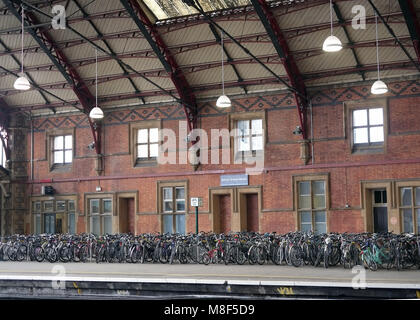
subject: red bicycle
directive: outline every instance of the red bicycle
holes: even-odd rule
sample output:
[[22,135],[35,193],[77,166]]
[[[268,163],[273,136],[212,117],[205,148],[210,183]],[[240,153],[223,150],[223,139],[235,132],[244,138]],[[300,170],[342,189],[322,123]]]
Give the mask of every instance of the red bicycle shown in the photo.
[[224,240],[222,239],[218,239],[214,241],[216,242],[216,243],[215,247],[204,253],[201,257],[201,262],[206,265],[207,265],[211,262],[215,264],[220,262],[224,262],[227,258],[227,254],[225,249],[224,248]]

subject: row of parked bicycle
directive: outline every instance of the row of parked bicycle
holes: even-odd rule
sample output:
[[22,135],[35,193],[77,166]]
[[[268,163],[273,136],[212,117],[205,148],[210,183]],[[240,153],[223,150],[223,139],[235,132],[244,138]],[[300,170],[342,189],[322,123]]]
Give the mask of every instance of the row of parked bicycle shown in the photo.
[[420,268],[420,236],[411,234],[398,234],[387,233],[339,234],[335,233],[316,235],[312,233],[293,232],[281,235],[274,233],[244,233],[219,234],[202,232],[198,234],[179,235],[175,234],[144,234],[138,235],[124,234],[97,236],[90,234],[71,235],[67,234],[16,235],[2,238],[0,245],[0,260],[20,261],[27,260],[41,262],[45,260],[52,262],[82,262],[93,261],[100,262],[155,263],[196,263],[205,264],[214,263],[237,264],[241,265],[245,263],[261,265],[267,263],[291,265],[297,267],[304,265],[322,266],[326,268],[340,264],[345,268],[351,268],[356,265],[363,265],[371,270],[396,268],[398,270],[412,268]]

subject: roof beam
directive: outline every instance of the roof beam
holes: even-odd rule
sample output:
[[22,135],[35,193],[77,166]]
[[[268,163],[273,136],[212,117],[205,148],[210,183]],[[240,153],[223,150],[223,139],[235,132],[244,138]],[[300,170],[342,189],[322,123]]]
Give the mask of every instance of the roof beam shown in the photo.
[[[39,93],[47,105],[51,103],[50,102],[47,98],[45,94],[40,90],[38,90]],[[16,55],[10,54],[11,57],[15,62],[18,66],[20,72],[21,66],[21,62],[14,56]],[[0,39],[0,44],[4,49],[6,52],[10,52],[10,48]],[[36,86],[38,86],[33,79],[29,73],[26,73],[26,75],[30,82],[31,83]],[[54,113],[55,113],[55,109],[54,108],[50,108],[50,110]]]
[[[244,81],[243,79],[239,73],[238,69],[236,68],[234,64],[231,64],[233,70],[237,78],[241,88],[243,89],[245,94],[247,93],[247,90],[245,86],[244,86],[240,84]],[[221,45],[221,38],[216,29],[211,23],[208,23],[209,27],[216,40],[217,43]],[[233,61],[233,60],[228,51],[227,50],[226,46],[223,46],[223,50],[225,54],[227,59],[227,63],[229,63]]]
[[[351,67],[347,68],[328,69],[316,72],[306,73],[304,75],[305,80],[309,81],[314,80],[343,75],[354,74],[360,73],[360,68]],[[416,70],[410,61],[398,61],[381,64],[381,70]],[[125,94],[114,94],[106,96],[101,96],[100,101],[103,103],[138,98],[140,94],[130,93]],[[250,86],[270,84],[276,84],[280,83],[277,77],[272,77],[244,80],[243,85]],[[198,92],[212,90],[217,90],[221,88],[221,83],[213,83],[211,84],[202,84],[198,86],[194,86],[193,91]],[[153,91],[143,91],[140,95],[146,97],[161,96],[164,94],[159,90],[155,90]],[[369,65],[363,65],[362,70],[366,72],[372,72],[376,77],[377,63]],[[24,106],[20,107],[21,110],[42,109],[46,108],[46,105],[39,104],[34,106]],[[77,101],[71,101],[67,102],[62,102],[52,103],[52,106],[57,107],[63,107],[68,105],[71,103],[77,103]],[[231,88],[238,87],[238,82],[236,80],[229,82],[225,82],[225,88]],[[287,76],[283,76],[282,79],[287,80]],[[169,92],[175,93],[175,88]],[[355,78],[352,82],[357,81]]]
[[[88,19],[88,22],[95,31],[99,39],[101,39],[104,44],[107,48],[111,54],[116,56],[116,54],[106,39],[103,39],[103,35],[99,30],[92,20]],[[74,3],[82,14],[84,18],[89,18],[89,16],[84,9],[78,2],[77,0],[73,0]],[[128,80],[135,91],[136,93],[140,93],[139,89],[131,78],[128,78]],[[117,61],[118,65],[125,75],[128,75],[128,72],[121,62]],[[141,97],[139,97],[143,104],[145,104],[145,100]]]
[[308,102],[306,88],[302,74],[300,72],[295,60],[291,54],[285,38],[274,16],[265,0],[250,0],[253,6],[269,36],[277,53],[281,59],[291,85],[296,91],[293,92],[298,110],[303,139],[307,139],[307,133],[306,122],[307,117],[306,113],[308,106]]
[[[339,23],[342,27],[343,30],[345,34],[349,45],[352,46],[354,45],[354,41],[352,40],[350,35],[345,25],[345,20],[342,15],[337,3],[333,1],[333,8],[337,17]],[[356,65],[357,69],[358,68],[362,67],[362,65],[354,47],[351,47],[352,54],[354,58]],[[362,70],[360,73],[363,81],[367,80],[365,74]]]
[[[170,48],[174,55],[217,45],[217,42],[211,40],[193,44],[178,45]],[[140,58],[144,59],[149,58],[155,58],[153,51],[149,49],[144,49],[115,55],[113,56],[119,59],[136,59]],[[325,53],[319,48],[313,48],[291,52],[297,62],[302,60],[323,54]],[[50,64],[36,65],[24,67],[27,72],[43,72],[58,71],[53,64],[49,63]],[[91,58],[83,58],[72,60],[71,62],[73,66],[78,68],[93,64],[96,62],[95,57]],[[376,41],[366,41],[352,44],[345,44],[344,49],[376,47]],[[252,37],[242,38],[248,40],[240,41],[243,43],[247,41],[254,43],[264,43],[271,42],[266,40],[268,37],[265,32],[262,36],[256,35]],[[399,47],[394,38],[392,38],[379,40],[379,47]],[[266,63],[277,63],[275,57],[279,57],[276,53],[275,55],[258,56],[259,59],[266,59]],[[197,71],[200,66],[205,66],[208,64],[195,64],[182,66],[181,69],[188,69],[193,68]],[[412,41],[410,36],[400,37],[400,41],[405,44],[411,45]],[[98,63],[114,60],[114,58],[110,56],[102,56],[98,58]],[[242,63],[243,59],[228,59],[227,64],[233,65]],[[167,75],[162,68],[163,72],[157,76],[167,77]],[[0,76],[6,75],[9,72],[0,72]],[[0,52],[0,56],[6,55],[6,52]],[[246,58],[245,60],[252,62],[254,60]],[[13,70],[13,72],[19,73],[21,70]],[[99,76],[98,79],[103,78],[107,76]],[[85,82],[89,82],[91,79],[85,79]],[[187,73],[191,71],[183,71]],[[154,70],[155,74],[158,71]],[[225,41],[231,43],[231,41]]]
[[[83,108],[84,112],[88,115],[90,111],[93,107],[95,102],[95,98],[92,95],[84,82],[74,67],[70,64],[68,59],[64,54],[57,46],[47,31],[40,28],[28,28],[28,31],[43,51],[57,68],[65,79],[71,86],[74,92],[78,98]],[[95,125],[88,117],[95,143],[95,149],[97,154],[101,154],[101,146],[100,139],[101,141],[100,127]],[[15,7],[13,2],[9,0],[2,0],[14,16],[19,20],[21,19],[21,15]],[[26,12],[26,16],[27,22],[23,22],[25,26],[32,25],[38,25],[39,22],[36,16],[31,12]],[[20,5],[26,5],[23,1],[19,1]]]
[[406,22],[414,47],[417,57],[418,62],[420,63],[420,26],[419,17],[417,16],[415,8],[412,0],[398,0]]
[[401,42],[394,32],[393,30],[386,21],[375,5],[373,4],[372,0],[367,0],[375,12],[384,24],[388,31],[395,39],[403,51],[404,53],[418,70],[420,71],[420,64],[416,63],[416,61],[412,58],[410,54],[405,47]]
[[149,19],[137,1],[138,0],[120,0],[121,3],[130,15],[132,19],[152,48],[154,52],[166,71],[170,76],[183,103],[184,110],[187,118],[189,131],[197,127],[197,114],[198,110],[195,95],[185,76],[172,55],[169,49],[166,45],[154,26]]

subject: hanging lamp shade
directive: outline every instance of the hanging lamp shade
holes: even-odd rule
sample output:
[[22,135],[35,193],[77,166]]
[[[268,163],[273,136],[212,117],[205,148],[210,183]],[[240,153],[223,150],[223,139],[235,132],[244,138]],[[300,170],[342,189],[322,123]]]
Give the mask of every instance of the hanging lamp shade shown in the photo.
[[24,74],[20,74],[20,75],[16,80],[14,83],[14,88],[18,90],[26,90],[30,89],[30,84],[28,80]]
[[99,120],[104,118],[104,114],[102,110],[98,107],[96,106],[90,111],[89,116],[90,118],[95,120]]
[[343,47],[341,42],[340,39],[335,36],[331,35],[324,41],[323,46],[323,50],[327,52],[336,52],[340,51]]
[[216,106],[220,108],[227,108],[231,107],[231,101],[226,95],[222,95],[217,99],[216,104]]
[[371,93],[376,95],[383,94],[387,93],[388,92],[388,88],[386,84],[381,80],[376,80],[378,81],[375,81],[371,88]]

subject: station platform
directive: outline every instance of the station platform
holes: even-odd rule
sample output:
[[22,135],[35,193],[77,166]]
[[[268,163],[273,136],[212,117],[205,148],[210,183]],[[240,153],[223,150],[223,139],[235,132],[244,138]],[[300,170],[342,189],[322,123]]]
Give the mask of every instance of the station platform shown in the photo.
[[333,267],[327,269],[320,267],[304,266],[297,268],[289,266],[265,265],[222,265],[170,264],[90,263],[7,262],[1,261],[0,266],[0,298],[10,298],[99,299],[185,299],[198,298],[249,299],[294,299],[309,298],[332,299],[420,299],[420,270],[379,270],[374,272],[362,269],[355,270]]

